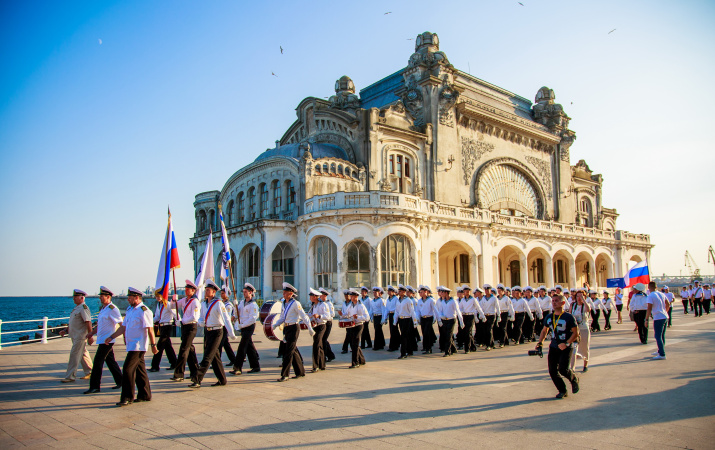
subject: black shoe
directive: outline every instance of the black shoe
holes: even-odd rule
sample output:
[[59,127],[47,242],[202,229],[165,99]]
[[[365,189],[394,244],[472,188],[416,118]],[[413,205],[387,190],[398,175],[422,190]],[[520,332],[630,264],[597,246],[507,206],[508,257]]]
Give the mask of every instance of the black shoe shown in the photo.
[[243,371],[236,369],[229,371],[230,374],[235,375],[241,375]]
[[315,368],[313,368],[311,371],[311,373],[316,373],[321,369]]
[[347,351],[341,351],[341,354],[346,354],[349,352]]
[[301,377],[305,377],[305,375],[295,375],[292,377],[290,378],[296,379]]
[[118,384],[116,385],[110,389],[117,390],[115,389],[120,389],[122,387],[121,384]]
[[487,351],[491,351],[491,348],[489,347],[485,347],[484,350]]
[[446,352],[443,356],[443,357],[447,357],[451,355],[447,353]]
[[580,388],[579,387],[579,379],[577,378],[576,377],[572,383],[571,382],[572,392],[573,394],[578,393]]
[[334,360],[336,358],[326,358],[326,362],[330,362]]
[[182,377],[173,377],[169,379],[172,381],[177,382],[183,381],[185,379]]
[[144,399],[138,398],[133,401],[135,403],[143,402],[147,402],[151,401],[148,399]]
[[158,368],[152,368],[147,371],[149,372],[158,372],[161,370]]
[[225,385],[220,382],[217,382],[211,385],[212,387],[217,386],[223,386]]
[[260,372],[260,368],[255,368],[251,369],[248,373],[256,373]]
[[282,377],[284,376],[280,377],[277,381],[279,382],[283,382],[288,380],[288,377]]
[[84,392],[83,394],[90,394],[99,393],[100,391],[101,390],[97,388],[95,389],[90,389]]
[[404,359],[408,357],[406,355],[402,355],[397,358],[398,359]]
[[358,368],[361,366],[358,364],[354,365],[349,366],[350,369]]
[[228,362],[230,363],[226,363],[225,366],[226,367],[230,367],[234,366],[234,363],[232,362]]
[[192,384],[188,385],[188,387],[193,388],[199,388],[201,387],[200,383],[194,382]]
[[568,393],[566,392],[559,392],[556,396],[555,398],[558,399],[562,399],[568,396]]
[[122,399],[121,401],[116,403],[116,407],[117,406],[121,407],[130,405],[133,402],[130,400]]

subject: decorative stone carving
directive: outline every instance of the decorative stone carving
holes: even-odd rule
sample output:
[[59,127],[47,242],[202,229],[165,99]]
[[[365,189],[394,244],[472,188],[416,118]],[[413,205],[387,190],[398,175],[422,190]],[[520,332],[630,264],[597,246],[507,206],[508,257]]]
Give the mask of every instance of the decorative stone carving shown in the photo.
[[415,52],[411,56],[408,63],[408,67],[411,68],[418,66],[423,66],[430,69],[439,65],[451,67],[449,62],[445,53],[439,50],[439,39],[437,33],[425,32],[417,36],[415,44]]
[[378,182],[378,186],[380,190],[388,192],[392,192],[392,183],[388,178],[384,178]]
[[333,108],[345,110],[349,110],[354,113],[360,106],[360,102],[359,98],[355,93],[355,87],[353,82],[349,76],[343,76],[335,82],[335,90],[336,94],[330,97],[330,107]]
[[366,170],[363,164],[362,163],[358,163],[359,173],[358,171],[360,183],[364,186],[366,181]]
[[480,159],[483,154],[493,151],[495,147],[494,145],[483,141],[479,141],[466,137],[462,137],[462,164],[464,184],[468,185],[475,168],[476,162]]
[[555,103],[555,95],[553,90],[543,86],[537,93],[535,99],[536,103],[533,107],[533,113],[535,121],[544,125],[551,131],[557,133],[568,128],[570,119],[564,112],[562,105]]
[[459,97],[459,92],[453,87],[455,86],[449,84],[447,75],[445,75],[443,81],[443,86],[439,95],[439,120],[440,124],[451,127],[454,127],[454,120],[453,107]]
[[540,176],[544,190],[548,198],[552,198],[552,187],[551,176],[550,163],[539,158],[532,156],[526,156],[525,159],[535,167],[539,176]]
[[415,79],[413,76],[408,84],[407,89],[403,96],[403,104],[414,121],[414,126],[421,129],[425,124],[423,106],[423,96],[420,88],[417,84]]
[[572,145],[576,138],[575,133],[569,130],[564,130],[561,134],[560,150],[561,149],[560,159],[565,162],[570,162],[570,154],[569,150],[571,145]]

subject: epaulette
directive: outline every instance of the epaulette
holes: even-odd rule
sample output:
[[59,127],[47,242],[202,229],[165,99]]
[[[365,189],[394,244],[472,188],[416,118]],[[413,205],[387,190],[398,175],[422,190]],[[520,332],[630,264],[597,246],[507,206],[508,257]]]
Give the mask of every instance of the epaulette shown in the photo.
[[110,304],[109,307],[110,309],[114,309],[116,307],[112,304]]
[[83,305],[84,309],[90,310],[89,309],[87,305],[83,303]]
[[147,307],[146,306],[142,306],[141,308],[143,311],[147,311]]

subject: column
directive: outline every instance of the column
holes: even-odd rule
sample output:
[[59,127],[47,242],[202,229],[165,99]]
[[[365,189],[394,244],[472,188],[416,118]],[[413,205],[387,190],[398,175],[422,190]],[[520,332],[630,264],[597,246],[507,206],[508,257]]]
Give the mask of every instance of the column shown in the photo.
[[520,269],[520,284],[522,288],[528,285],[528,271],[527,256],[523,254],[519,255]]
[[568,289],[572,289],[576,287],[576,270],[575,259],[573,260],[569,260],[569,272],[568,276],[569,284]]
[[553,259],[549,254],[548,258],[545,258],[545,284],[547,287],[552,287],[555,285],[554,278]]

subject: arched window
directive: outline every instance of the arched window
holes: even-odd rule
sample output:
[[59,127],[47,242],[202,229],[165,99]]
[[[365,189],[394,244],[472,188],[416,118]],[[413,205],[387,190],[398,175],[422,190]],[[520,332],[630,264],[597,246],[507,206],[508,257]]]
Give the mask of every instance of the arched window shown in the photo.
[[252,284],[258,291],[260,288],[261,257],[259,248],[255,244],[250,244],[244,248],[241,254],[242,276],[241,286],[247,282]]
[[412,184],[411,178],[412,172],[411,165],[411,161],[408,156],[400,154],[390,154],[388,161],[388,171],[395,181],[395,190],[402,193],[410,193],[410,189]]
[[203,232],[207,230],[207,220],[206,213],[204,210],[200,210],[198,214],[198,220],[197,218],[198,224],[198,230],[199,232]]
[[280,212],[281,204],[281,189],[279,180],[273,180],[272,184],[273,198],[272,213],[277,219]]
[[251,221],[256,219],[256,201],[255,188],[251,187],[248,192],[248,220]]
[[383,286],[401,284],[407,284],[407,265],[410,259],[410,250],[409,243],[406,237],[402,235],[390,235],[383,240],[381,244],[381,266],[382,282]]
[[273,290],[281,290],[283,281],[294,285],[295,280],[294,263],[294,254],[291,246],[284,242],[279,244],[278,244],[272,254],[272,282]]
[[332,174],[336,174],[336,165],[335,163],[331,163],[331,172]]
[[316,164],[315,169],[317,173],[321,173],[321,168],[320,164]]
[[338,173],[339,175],[343,175],[343,167],[342,165],[338,165]]
[[592,210],[591,203],[590,199],[586,197],[582,197],[579,203],[580,219],[580,225],[586,227],[593,227],[592,216]]
[[337,288],[337,248],[335,243],[330,239],[324,236],[317,237],[314,244],[315,272],[316,287],[322,287],[333,290]]
[[356,287],[370,284],[370,245],[364,241],[356,240],[349,243],[347,247],[347,280],[348,286]]
[[212,208],[209,213],[209,225],[213,231],[214,230],[216,229],[215,223],[216,225],[216,220],[215,216],[216,216],[215,212]]
[[261,183],[259,187],[260,197],[260,217],[264,218],[267,217],[268,209],[268,188],[266,183]]
[[226,211],[226,217],[224,217],[226,226],[231,227],[233,224],[234,208],[234,204],[233,200],[231,200],[228,205],[228,207]]
[[287,207],[287,211],[292,211],[295,209],[296,197],[295,187],[292,180],[287,180],[285,183],[286,189]]
[[238,214],[237,223],[241,225],[244,221],[245,217],[245,199],[244,194],[245,193],[241,192],[238,195],[238,204],[237,209]]
[[325,163],[323,165],[323,173],[328,174],[329,172],[328,165],[329,164]]

